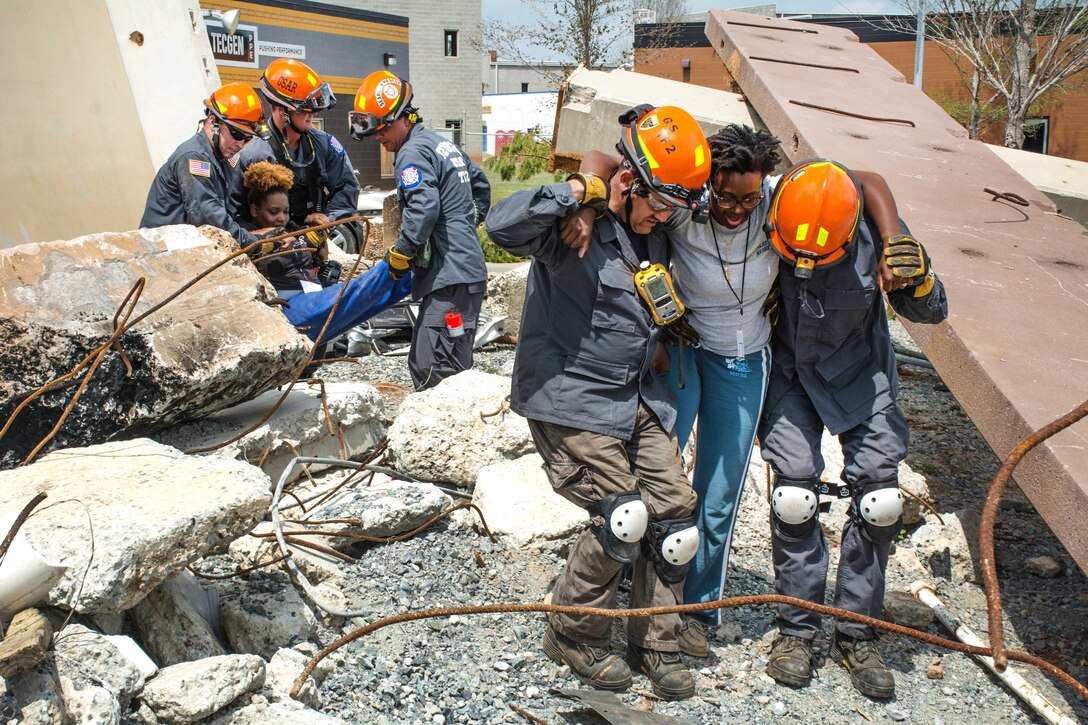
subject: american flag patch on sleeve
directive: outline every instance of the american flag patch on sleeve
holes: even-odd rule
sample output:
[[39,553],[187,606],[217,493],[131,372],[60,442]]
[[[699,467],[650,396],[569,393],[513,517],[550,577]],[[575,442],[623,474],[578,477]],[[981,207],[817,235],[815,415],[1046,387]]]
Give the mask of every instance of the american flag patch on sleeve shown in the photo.
[[204,161],[189,159],[189,171],[192,175],[206,177],[210,178],[210,162]]

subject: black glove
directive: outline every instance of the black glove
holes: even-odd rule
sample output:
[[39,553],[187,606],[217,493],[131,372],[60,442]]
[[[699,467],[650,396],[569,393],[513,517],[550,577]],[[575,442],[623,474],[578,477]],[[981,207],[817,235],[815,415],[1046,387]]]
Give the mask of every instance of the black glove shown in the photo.
[[318,280],[323,288],[333,286],[339,282],[342,270],[342,264],[335,260],[329,259],[319,265],[317,274]]
[[883,254],[890,269],[895,277],[904,279],[913,285],[921,282],[928,272],[927,258],[922,245],[909,235],[896,235],[889,238],[886,243]]
[[383,258],[388,266],[389,275],[395,280],[400,280],[410,270],[411,256],[406,256],[394,250],[391,246],[386,252]]
[[663,327],[661,340],[667,344],[675,346],[682,345],[693,345],[699,342],[699,335],[689,323],[686,316],[681,316]]
[[769,321],[772,327],[776,324],[779,317],[781,295],[780,288],[775,284],[770,290],[761,307],[761,312]]

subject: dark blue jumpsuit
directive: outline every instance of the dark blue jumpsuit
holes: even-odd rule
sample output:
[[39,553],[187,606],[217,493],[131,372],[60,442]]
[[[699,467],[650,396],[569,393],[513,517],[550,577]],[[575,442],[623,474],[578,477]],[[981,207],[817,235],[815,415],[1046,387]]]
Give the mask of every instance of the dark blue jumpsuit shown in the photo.
[[[778,477],[807,481],[817,487],[825,465],[820,451],[823,428],[839,438],[846,463],[841,477],[856,500],[867,486],[897,485],[898,463],[906,457],[909,433],[903,413],[896,403],[898,378],[883,298],[878,286],[878,266],[884,245],[874,224],[866,217],[846,258],[834,267],[816,270],[806,284],[794,277],[792,266],[782,262],[778,279],[782,294],[780,319],[773,329],[771,375],[759,430],[762,454]],[[875,543],[866,535],[854,504],[843,531],[834,606],[879,619],[882,612],[889,543]],[[829,554],[820,525],[813,526],[807,536],[794,538],[777,529],[772,517],[772,548],[777,590],[780,594],[823,604]],[[947,299],[939,278],[926,296],[915,298],[911,287],[887,295],[895,312],[914,323],[938,323],[947,317]],[[781,633],[812,639],[820,628],[820,615],[797,607],[779,605],[778,624]],[[873,631],[865,625],[840,621],[835,626],[845,634],[858,639],[873,639]]]

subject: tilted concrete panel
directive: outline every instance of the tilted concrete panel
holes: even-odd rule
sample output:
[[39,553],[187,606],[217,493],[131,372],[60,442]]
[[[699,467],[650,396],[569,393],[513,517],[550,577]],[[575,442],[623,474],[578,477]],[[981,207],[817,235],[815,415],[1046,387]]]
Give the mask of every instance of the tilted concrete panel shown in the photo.
[[1080,161],[994,145],[986,145],[1000,158],[1053,201],[1060,213],[1088,226],[1088,162]]
[[553,146],[556,168],[574,171],[586,150],[596,150],[614,153],[619,138],[618,117],[632,106],[642,103],[657,105],[679,105],[693,115],[708,136],[729,123],[741,123],[756,127],[762,127],[743,97],[739,95],[621,70],[594,71],[579,67],[568,78],[560,94],[560,123],[556,124]]
[[[1088,399],[1088,270],[1085,265],[1088,234],[1077,222],[1058,216],[1052,202],[981,143],[972,140],[939,107],[849,31],[715,10],[710,13],[705,33],[754,108],[794,161],[820,155],[885,176],[913,233],[925,244],[948,291],[951,316],[939,326],[906,325],[996,453],[1004,458],[1021,439]],[[1015,473],[1019,484],[1082,569],[1088,569],[1088,424],[1081,423],[1055,436],[1027,456]],[[994,199],[986,188],[1024,198],[1028,206]]]

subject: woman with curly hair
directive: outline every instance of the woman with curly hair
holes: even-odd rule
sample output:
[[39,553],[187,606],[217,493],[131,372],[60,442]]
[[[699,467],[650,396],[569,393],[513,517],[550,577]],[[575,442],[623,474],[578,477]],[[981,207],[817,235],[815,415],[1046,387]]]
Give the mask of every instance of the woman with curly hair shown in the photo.
[[[247,168],[243,178],[243,185],[246,190],[252,229],[267,234],[279,235],[285,231],[289,223],[289,203],[288,192],[293,183],[293,174],[287,167],[269,162],[258,162]],[[289,237],[283,240],[275,255],[256,260],[256,267],[276,289],[281,299],[288,299],[304,291],[318,291],[321,287],[315,269],[315,257],[318,252],[303,239],[298,237]]]

